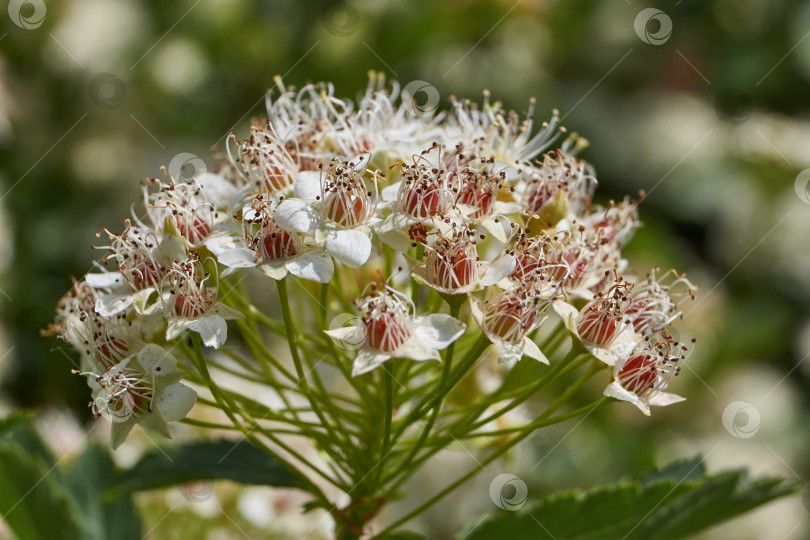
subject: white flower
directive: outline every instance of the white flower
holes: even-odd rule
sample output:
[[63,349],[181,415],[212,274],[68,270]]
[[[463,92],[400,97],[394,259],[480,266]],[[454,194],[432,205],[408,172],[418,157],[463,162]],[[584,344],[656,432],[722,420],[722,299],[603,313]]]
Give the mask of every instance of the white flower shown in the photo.
[[445,236],[440,234],[437,240],[431,245],[426,247],[425,262],[414,268],[413,277],[418,281],[444,294],[462,294],[497,283],[512,273],[515,267],[515,259],[507,253],[491,261],[479,261],[474,231],[463,226],[454,230],[451,235]]
[[478,169],[467,166],[459,169],[457,173],[461,180],[461,185],[455,199],[456,205],[461,211],[468,223],[483,227],[488,232],[499,242],[506,243],[511,232],[512,223],[504,216],[519,212],[521,208],[518,203],[499,200],[498,196],[502,184],[507,178],[506,172],[502,170],[498,173],[492,173],[492,165],[486,164]]
[[672,377],[678,375],[681,366],[686,360],[689,351],[687,347],[673,340],[671,336],[665,333],[655,339],[647,342],[627,360],[613,367],[614,380],[604,391],[605,396],[632,403],[646,415],[650,416],[650,406],[664,406],[683,401],[683,397],[663,391]]
[[166,340],[173,340],[186,330],[198,332],[204,345],[218,349],[227,339],[227,327],[226,320],[245,318],[240,312],[214,301],[215,293],[205,285],[204,276],[198,276],[197,262],[193,259],[173,265],[167,276],[169,290],[163,293],[162,298],[165,316],[168,323],[166,334]]
[[658,333],[682,315],[679,306],[686,298],[694,298],[697,288],[690,283],[684,275],[679,275],[672,269],[659,278],[656,277],[657,269],[653,269],[644,281],[634,286],[631,301],[626,313],[637,333],[643,335],[650,335]]
[[610,366],[620,365],[630,357],[641,339],[633,330],[632,326],[625,318],[625,311],[628,306],[630,285],[619,278],[606,293],[598,293],[594,299],[579,311],[563,300],[553,301],[553,307],[562,319],[566,327],[593,356]]
[[[305,237],[301,239],[298,234],[279,227],[275,221],[274,214],[266,203],[256,200],[253,207],[243,209],[243,221],[245,225],[245,240],[235,240],[231,246],[219,251],[217,255],[218,261],[228,268],[223,275],[240,268],[258,268],[269,277],[278,280],[283,279],[288,272],[298,277],[320,283],[327,283],[331,280],[334,270],[333,262],[327,251]],[[251,233],[250,228],[258,224],[258,230]]]
[[123,311],[132,305],[138,313],[147,314],[153,312],[147,304],[149,300],[174,262],[186,258],[186,250],[183,240],[175,234],[167,233],[160,236],[150,229],[142,227],[133,227],[127,219],[127,228],[123,233],[117,235],[105,230],[111,242],[110,246],[102,246],[101,249],[108,249],[111,253],[101,261],[106,264],[113,259],[119,267],[118,272],[88,273],[85,279],[90,286],[101,290],[95,305],[96,312],[104,316],[110,317]]
[[521,359],[525,355],[548,365],[548,360],[533,340],[527,336],[547,318],[545,311],[548,307],[548,303],[541,304],[541,299],[530,292],[530,287],[506,291],[484,303],[475,298],[470,298],[472,315],[486,336],[492,343],[483,354],[497,356],[500,362],[513,362]]
[[170,438],[167,423],[184,419],[196,401],[197,395],[195,391],[179,382],[183,372],[177,368],[177,361],[172,355],[157,345],[147,344],[136,355],[130,356],[100,374],[84,372],[92,389],[93,401],[91,405],[96,416],[105,415],[112,421],[111,444],[114,449],[122,443],[135,424]]
[[273,214],[277,224],[284,229],[314,235],[318,245],[322,242],[327,252],[336,260],[352,268],[361,267],[368,259],[372,250],[371,236],[373,228],[378,220],[373,214],[374,210],[362,179],[362,172],[369,159],[367,155],[358,157],[351,161],[333,164],[326,178],[319,174],[301,174],[295,187],[295,193],[298,198],[282,200]]
[[521,121],[517,114],[505,112],[500,102],[492,104],[489,101],[489,91],[484,91],[484,106],[473,105],[469,100],[460,101],[452,98],[453,115],[449,118],[445,129],[446,145],[450,147],[460,144],[482,156],[490,156],[509,165],[526,164],[550,146],[558,137],[562,130],[558,128],[559,120],[558,111],[554,110],[551,121],[542,123],[541,129],[535,134],[532,133],[534,125],[534,108],[535,100],[531,98],[526,119]]
[[406,358],[418,361],[440,360],[439,350],[444,349],[464,333],[467,325],[446,314],[433,314],[425,316],[413,316],[414,306],[408,297],[387,286],[383,292],[376,291],[359,306],[361,317],[359,324],[325,331],[332,338],[350,343],[363,343],[353,363],[352,376],[367,373],[392,358]]

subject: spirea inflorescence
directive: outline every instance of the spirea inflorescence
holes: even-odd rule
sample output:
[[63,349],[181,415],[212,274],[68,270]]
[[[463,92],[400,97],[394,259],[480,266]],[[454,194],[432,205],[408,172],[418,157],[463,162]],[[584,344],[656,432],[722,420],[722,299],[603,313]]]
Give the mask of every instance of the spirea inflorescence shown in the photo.
[[[416,454],[429,438],[442,400],[467,373],[496,358],[507,372],[517,361],[551,363],[592,360],[611,372],[604,395],[633,403],[648,415],[650,405],[665,405],[682,399],[664,391],[690,351],[670,326],[681,315],[680,306],[697,289],[674,271],[637,276],[621,253],[639,223],[636,200],[595,204],[596,175],[592,166],[577,157],[587,141],[560,128],[556,112],[538,127],[532,102],[524,119],[491,101],[487,92],[481,104],[452,98],[449,111],[426,115],[399,98],[399,87],[375,76],[357,101],[337,99],[330,84],[309,84],[297,91],[278,82],[267,101],[267,117],[254,121],[247,139],[230,138],[227,156],[214,170],[186,180],[164,176],[143,182],[143,204],[118,232],[99,232],[106,255],[60,302],[54,330],[81,354],[81,370],[92,390],[92,412],[113,420],[113,446],[119,446],[135,424],[168,436],[167,423],[185,418],[202,388],[213,396],[205,402],[242,417],[236,404],[250,403],[221,389],[210,375],[220,369],[262,383],[290,407],[273,413],[306,435],[313,422],[303,424],[288,394],[303,398],[326,434],[346,443],[356,437],[350,429],[341,437],[341,407],[314,367],[322,355],[342,373],[356,401],[371,407],[380,384],[375,369],[381,366],[405,388],[414,383],[428,389],[427,397],[409,413],[398,410],[397,391],[390,398],[385,437],[407,436],[416,419],[433,415],[424,439],[411,447]],[[251,299],[264,297],[273,279],[277,282],[283,322],[260,310]],[[263,331],[287,340],[289,357],[268,348]],[[480,409],[464,409],[464,414],[491,415],[495,398],[489,395]],[[329,313],[350,312],[349,323],[329,326]],[[557,352],[565,335],[574,343],[563,359]],[[464,361],[451,364],[456,347],[468,350]],[[260,278],[246,288],[240,277],[252,271]],[[239,351],[227,349],[235,329]],[[406,358],[429,367],[412,371]],[[290,305],[313,308],[291,315]],[[287,280],[302,284],[288,295]],[[537,335],[550,336],[539,347]],[[225,362],[237,358],[239,370]]]

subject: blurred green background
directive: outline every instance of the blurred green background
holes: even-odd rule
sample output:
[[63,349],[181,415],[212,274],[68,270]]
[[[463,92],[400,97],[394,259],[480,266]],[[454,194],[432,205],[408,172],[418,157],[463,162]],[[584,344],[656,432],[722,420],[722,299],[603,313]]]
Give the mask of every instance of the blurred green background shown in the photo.
[[[697,351],[674,386],[689,401],[645,419],[628,407],[606,407],[573,433],[567,424],[532,439],[512,459],[534,494],[610,481],[681,456],[708,454],[709,467],[748,466],[755,472],[808,479],[810,444],[810,197],[800,172],[810,167],[810,3],[779,0],[684,0],[656,5],[664,13],[648,20],[639,1],[358,1],[349,2],[218,0],[176,1],[90,0],[30,1],[0,16],[0,348],[0,412],[24,406],[49,410],[50,425],[90,421],[85,380],[70,374],[72,353],[57,341],[38,334],[51,319],[56,301],[97,256],[90,247],[102,226],[118,229],[139,196],[140,182],[182,152],[193,152],[211,165],[229,130],[245,133],[250,117],[262,113],[264,92],[279,73],[289,85],[321,80],[334,81],[337,96],[353,97],[365,87],[369,69],[401,82],[424,81],[436,88],[445,107],[451,94],[478,99],[483,88],[521,113],[536,96],[538,119],[558,108],[566,126],[592,141],[582,157],[596,165],[600,202],[645,190],[650,193],[640,212],[645,225],[627,249],[633,265],[643,272],[653,265],[685,271],[702,290],[680,326],[681,334],[698,337]],[[778,502],[705,536],[709,538],[808,538],[809,496]],[[199,537],[197,527],[228,538],[240,527],[255,535],[261,528],[239,504],[231,524],[220,514],[191,507],[165,519],[154,537]],[[447,518],[445,505],[423,522],[438,538],[455,531],[465,518],[492,507],[487,495],[488,476],[453,500],[459,517]],[[170,503],[153,496],[142,502],[156,522]],[[745,403],[728,413],[733,422],[724,427],[723,412],[736,402]],[[426,492],[441,480],[423,479]],[[543,467],[527,472],[544,455]]]

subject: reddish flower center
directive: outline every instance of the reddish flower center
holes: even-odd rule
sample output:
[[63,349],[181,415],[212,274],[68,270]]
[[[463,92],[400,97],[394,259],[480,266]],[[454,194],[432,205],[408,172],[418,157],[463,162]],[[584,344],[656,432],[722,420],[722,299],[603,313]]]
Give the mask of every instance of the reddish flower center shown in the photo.
[[356,225],[362,221],[364,216],[367,205],[366,201],[362,196],[354,195],[342,190],[338,190],[327,195],[325,202],[324,210],[326,217],[342,226],[351,227]]
[[277,260],[296,255],[297,251],[292,234],[287,231],[282,229],[275,228],[266,232],[263,237],[261,243],[262,256],[267,260]]
[[577,330],[580,337],[583,341],[589,344],[602,347],[608,346],[615,338],[619,327],[617,317],[614,315],[601,311],[595,306],[591,306],[577,317]]
[[160,280],[160,274],[154,262],[150,260],[146,260],[134,268],[130,272],[131,282],[136,288],[141,289],[156,286]]
[[101,345],[97,344],[95,351],[95,355],[98,361],[105,367],[110,367],[114,365],[125,356],[129,348],[128,344],[121,339],[113,336],[108,336]]
[[189,318],[193,318],[201,316],[206,311],[207,302],[200,291],[192,290],[185,293],[177,292],[174,305],[176,314],[182,317]]
[[618,377],[621,385],[627,390],[640,396],[651,391],[655,387],[657,380],[657,372],[655,360],[649,355],[640,355],[632,358],[628,361],[619,373]]
[[429,277],[434,284],[446,289],[455,289],[473,284],[477,278],[477,258],[474,253],[468,252],[462,245],[455,249],[451,248],[438,251],[432,251],[428,256],[428,265]]
[[528,196],[528,210],[533,213],[537,213],[545,203],[553,197],[556,191],[552,186],[544,182],[536,182],[530,185]]
[[626,313],[631,320],[634,329],[637,333],[642,334],[649,329],[652,324],[653,314],[651,310],[644,302],[638,300],[631,303],[629,307],[627,308]]
[[443,199],[440,187],[434,184],[418,184],[413,186],[409,186],[404,193],[404,210],[411,215],[418,218],[423,218],[432,216],[442,213],[446,210],[446,205]]
[[195,244],[206,238],[211,233],[211,226],[208,222],[198,215],[188,216],[176,215],[176,225],[179,233],[191,243]]
[[537,316],[537,311],[526,306],[525,302],[513,297],[507,297],[500,300],[494,307],[488,315],[486,321],[487,329],[505,340],[509,342],[515,342],[521,340],[534,323]]
[[292,184],[292,179],[286,173],[282,167],[278,165],[271,166],[267,166],[265,170],[265,181],[267,189],[272,193],[284,189]]
[[469,216],[474,219],[480,219],[488,215],[492,206],[493,200],[493,195],[482,189],[476,189],[471,187],[467,187],[461,193],[458,198],[458,203],[474,207],[477,209]]
[[372,348],[382,352],[391,353],[395,351],[403,345],[411,335],[410,327],[401,314],[391,310],[385,310],[378,313],[373,313],[362,318],[365,329],[367,344]]

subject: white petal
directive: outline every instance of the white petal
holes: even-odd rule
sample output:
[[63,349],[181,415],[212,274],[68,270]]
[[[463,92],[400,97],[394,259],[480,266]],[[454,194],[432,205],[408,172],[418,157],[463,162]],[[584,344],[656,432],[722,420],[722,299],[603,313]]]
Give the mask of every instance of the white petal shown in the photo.
[[557,300],[553,302],[553,308],[560,317],[568,330],[578,337],[578,333],[575,322],[579,313],[577,309],[568,303],[561,300]]
[[371,156],[370,152],[365,154],[361,154],[353,158],[349,161],[349,165],[352,166],[354,171],[360,171],[366,168],[370,162]]
[[225,208],[238,190],[235,186],[217,174],[207,172],[196,178],[196,182],[200,185],[208,201],[213,204],[216,208]]
[[401,185],[401,181],[385,187],[381,191],[381,196],[383,200],[387,202],[391,202],[397,200],[399,191]]
[[264,274],[273,279],[277,280],[284,279],[288,272],[285,263],[282,261],[274,261],[270,263],[262,263],[259,267]]
[[322,195],[321,188],[320,172],[312,171],[300,171],[295,182],[293,191],[295,196],[302,199],[314,200]]
[[630,392],[614,381],[606,387],[603,393],[606,397],[611,397],[615,399],[628,402],[633,404],[647,416],[650,416],[649,406],[645,401],[640,399],[636,394]]
[[495,284],[511,274],[515,270],[516,261],[514,257],[510,255],[504,255],[488,264],[483,277],[481,280],[481,285],[486,287],[487,286]]
[[406,342],[393,353],[393,356],[397,358],[406,358],[418,361],[437,360],[441,359],[440,355],[436,349],[425,343],[419,338],[414,336]]
[[218,257],[223,253],[230,250],[240,248],[245,250],[245,245],[242,239],[227,235],[217,235],[215,236],[211,236],[204,242],[204,246],[216,256]]
[[140,314],[147,314],[161,307],[159,302],[155,302],[152,307],[147,305],[150,297],[156,290],[151,287],[149,288],[143,289],[136,292],[131,295],[133,299],[132,305],[136,312]]
[[97,298],[95,304],[94,308],[97,313],[105,317],[110,317],[119,313],[125,310],[132,304],[134,299],[132,295],[105,294]]
[[123,283],[123,275],[117,272],[105,272],[101,273],[90,273],[86,274],[85,279],[86,283],[91,287],[96,288],[109,288],[118,286]]
[[253,250],[239,247],[241,248],[233,248],[222,251],[217,255],[217,258],[220,263],[230,268],[242,268],[255,267],[257,264],[257,254]]
[[520,178],[520,173],[519,175],[518,169],[515,165],[505,161],[500,160],[496,160],[492,168],[493,174],[498,175],[505,173],[505,182],[511,182]]
[[687,399],[679,395],[663,392],[656,392],[649,400],[650,405],[657,406],[666,406],[684,401]]
[[523,353],[527,356],[548,365],[550,362],[545,356],[534,341],[533,341],[528,337],[524,337],[523,344]]
[[395,211],[388,216],[374,229],[377,234],[386,234],[395,231],[405,231],[412,225],[419,221],[404,212]]
[[497,223],[494,218],[490,217],[482,221],[481,224],[496,240],[502,243],[506,243],[508,240],[508,236],[507,231],[511,229],[510,221],[504,217],[499,217]]
[[596,347],[591,345],[585,345],[586,349],[596,358],[604,363],[609,366],[615,366],[617,361],[617,357],[614,353],[613,350],[600,347]]
[[361,343],[365,338],[365,333],[361,327],[354,325],[347,326],[340,326],[336,328],[323,331],[328,335],[334,339],[354,343]]
[[147,344],[137,355],[138,362],[144,371],[152,371],[155,376],[166,376],[171,375],[176,368],[177,362],[173,355],[158,345],[152,344]]
[[480,328],[483,329],[484,325],[484,314],[481,306],[482,302],[478,299],[471,296],[470,299],[470,305],[471,313],[474,319]]
[[278,226],[289,231],[305,232],[309,232],[313,230],[317,227],[319,221],[319,217],[316,211],[309,205],[303,201],[291,199],[286,199],[279,204],[274,214],[274,218]]
[[352,377],[357,376],[368,372],[374,369],[392,357],[389,355],[378,353],[365,349],[361,349],[358,353],[354,361],[352,371]]
[[204,345],[208,347],[218,348],[227,340],[227,325],[224,319],[218,315],[211,315],[188,321],[186,328],[198,332]]
[[180,383],[176,383],[165,387],[158,397],[157,406],[163,419],[167,422],[178,421],[184,419],[196,402],[197,394],[192,388]]
[[326,248],[330,255],[340,262],[350,267],[355,268],[362,266],[368,259],[371,253],[371,249],[372,245],[370,239],[362,232],[349,229],[331,232],[326,239]]
[[417,321],[416,335],[422,342],[434,349],[444,349],[463,334],[467,326],[455,318],[445,314],[431,314]]
[[325,252],[319,251],[311,251],[302,254],[290,260],[286,263],[286,267],[289,272],[298,277],[319,283],[327,283],[331,280],[334,270],[333,260]]

